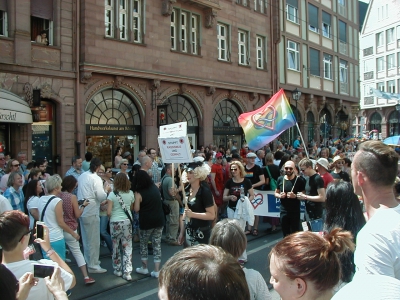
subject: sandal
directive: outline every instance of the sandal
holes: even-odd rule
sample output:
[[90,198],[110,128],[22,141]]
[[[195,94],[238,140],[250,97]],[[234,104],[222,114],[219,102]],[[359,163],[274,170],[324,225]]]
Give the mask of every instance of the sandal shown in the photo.
[[247,229],[244,233],[246,234],[244,235],[248,235],[252,233],[248,230]]
[[257,236],[258,234],[258,229],[253,229],[253,233],[252,234],[253,236]]

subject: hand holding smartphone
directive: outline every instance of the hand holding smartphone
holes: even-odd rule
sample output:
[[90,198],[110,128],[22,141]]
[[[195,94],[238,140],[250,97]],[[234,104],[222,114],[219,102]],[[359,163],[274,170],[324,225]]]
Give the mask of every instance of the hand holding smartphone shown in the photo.
[[44,222],[38,221],[36,224],[36,238],[44,239],[45,233],[45,229],[44,231],[43,225],[45,225],[45,223]]
[[54,271],[54,266],[38,264],[34,264],[34,277],[39,278],[44,278],[49,276],[51,278],[52,275]]

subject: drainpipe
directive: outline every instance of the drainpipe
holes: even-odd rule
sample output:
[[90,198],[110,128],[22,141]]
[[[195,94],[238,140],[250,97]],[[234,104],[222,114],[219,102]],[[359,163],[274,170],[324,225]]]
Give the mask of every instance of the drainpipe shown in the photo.
[[76,20],[75,25],[75,52],[76,50],[75,57],[75,71],[76,75],[75,96],[75,109],[76,111],[75,116],[76,132],[75,141],[76,151],[76,155],[81,156],[81,140],[82,136],[81,127],[81,101],[79,101],[80,97],[80,81],[79,77],[80,73],[79,67],[80,57],[80,45],[79,41],[80,31],[79,33],[80,27],[80,0],[74,0],[76,11],[75,16]]

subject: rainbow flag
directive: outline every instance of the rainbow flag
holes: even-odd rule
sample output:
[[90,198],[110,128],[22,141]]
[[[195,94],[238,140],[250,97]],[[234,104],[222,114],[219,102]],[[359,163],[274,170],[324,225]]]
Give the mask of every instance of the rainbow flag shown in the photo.
[[283,89],[281,89],[262,107],[254,111],[241,114],[238,118],[239,123],[244,131],[247,143],[250,149],[257,150],[261,148],[279,136],[282,132],[296,124],[296,119],[286,97]]

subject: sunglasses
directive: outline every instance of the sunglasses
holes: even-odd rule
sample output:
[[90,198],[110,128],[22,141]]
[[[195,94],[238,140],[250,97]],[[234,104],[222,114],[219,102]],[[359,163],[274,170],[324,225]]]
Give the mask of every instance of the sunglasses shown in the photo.
[[30,230],[22,235],[20,239],[19,238],[19,242],[21,242],[22,238],[27,235],[32,233],[33,229]]
[[229,170],[233,171],[237,171],[239,169],[235,168],[232,168]]
[[123,163],[122,165],[129,165],[127,163]]
[[302,173],[303,172],[307,169],[301,169]]
[[292,170],[294,169],[290,167],[286,167],[283,169],[288,170]]
[[16,164],[11,166],[16,167],[20,166],[20,164],[19,164]]

